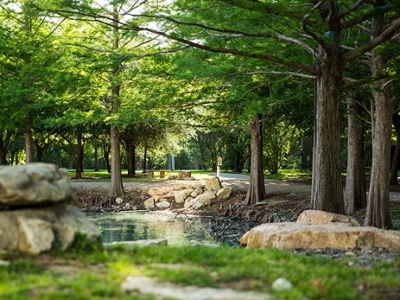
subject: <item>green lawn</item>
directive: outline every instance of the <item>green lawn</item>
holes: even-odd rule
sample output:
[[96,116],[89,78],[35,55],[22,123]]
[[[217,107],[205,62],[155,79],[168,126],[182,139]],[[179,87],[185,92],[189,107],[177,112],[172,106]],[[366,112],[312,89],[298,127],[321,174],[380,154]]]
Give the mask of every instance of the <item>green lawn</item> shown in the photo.
[[[165,246],[153,246],[141,249],[117,247],[112,250],[93,249],[89,244],[68,253],[50,254],[37,257],[17,257],[10,254],[1,255],[2,259],[12,261],[9,266],[0,266],[0,299],[20,300],[27,299],[51,300],[56,299],[120,299],[154,299],[147,295],[128,295],[120,291],[121,284],[128,275],[143,275],[157,278],[162,281],[183,285],[194,285],[202,287],[227,287],[242,291],[249,290],[271,294],[281,299],[387,299],[382,292],[392,291],[400,284],[400,257],[395,263],[383,263],[366,269],[349,263],[352,257],[339,261],[334,261],[329,257],[297,255],[287,252],[275,250],[248,250],[240,248],[196,246],[173,247]],[[272,282],[279,277],[287,278],[293,285],[293,289],[283,292],[276,292],[271,287]]]

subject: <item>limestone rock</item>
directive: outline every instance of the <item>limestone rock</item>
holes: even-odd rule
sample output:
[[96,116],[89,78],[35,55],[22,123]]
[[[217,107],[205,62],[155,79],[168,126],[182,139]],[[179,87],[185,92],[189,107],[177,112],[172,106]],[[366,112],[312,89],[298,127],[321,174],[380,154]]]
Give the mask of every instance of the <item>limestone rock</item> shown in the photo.
[[155,201],[153,197],[150,198],[144,201],[144,205],[145,209],[150,209],[155,207]]
[[232,188],[230,187],[224,187],[220,189],[219,189],[216,194],[217,197],[222,199],[226,199],[230,197],[232,193]]
[[161,208],[166,208],[170,207],[170,203],[167,201],[162,201],[160,202],[156,202],[155,205],[156,207]]
[[165,189],[158,187],[152,187],[146,192],[151,196],[161,196],[165,194],[166,193]]
[[20,252],[32,255],[37,255],[37,254],[51,250],[54,239],[55,238],[50,223],[40,219],[27,218],[23,217],[17,217],[18,221],[19,240],[18,249]]
[[383,248],[400,248],[400,232],[391,230],[384,230],[373,227],[357,227],[338,222],[334,223],[312,223],[290,222],[284,222],[280,223],[275,223],[263,224],[255,227],[243,235],[240,240],[241,245],[248,248],[256,248],[265,249],[269,248],[288,249],[293,249],[297,248],[304,249],[311,249],[332,248],[344,250],[358,248],[370,248],[374,247]]
[[[197,199],[206,200],[211,200],[216,198],[216,192],[214,191],[205,191],[204,193],[199,195],[196,197]],[[208,202],[211,203],[211,201]]]
[[52,164],[36,163],[17,166],[0,166],[0,204],[11,206],[21,206],[53,203],[62,202],[75,202],[76,198],[70,188],[70,184],[69,175],[66,169],[60,168]]
[[184,190],[175,192],[174,195],[174,201],[177,203],[184,203],[187,198],[193,191],[193,189],[186,189]]
[[203,190],[201,186],[197,186],[191,194],[192,197],[196,197],[198,195],[203,193]]
[[122,204],[124,200],[121,198],[119,197],[115,199],[115,200],[118,205]]
[[205,206],[210,204],[211,203],[211,199],[202,199],[196,198],[193,202],[193,208],[197,210]]
[[51,250],[65,250],[72,246],[78,233],[85,234],[88,240],[93,242],[100,243],[100,230],[86,216],[77,206],[61,203],[51,205],[7,211],[0,211],[0,250],[13,251],[30,254],[37,254]]
[[186,179],[191,177],[191,171],[184,170],[180,170],[177,177],[178,180]]
[[297,220],[297,222],[304,222],[321,223],[338,222],[345,223],[351,226],[361,226],[357,220],[352,217],[340,214],[337,214],[323,211],[319,210],[307,210],[302,212],[299,216]]
[[213,191],[217,191],[221,189],[222,187],[221,183],[218,177],[212,177],[206,181],[206,187],[205,185],[206,190]]

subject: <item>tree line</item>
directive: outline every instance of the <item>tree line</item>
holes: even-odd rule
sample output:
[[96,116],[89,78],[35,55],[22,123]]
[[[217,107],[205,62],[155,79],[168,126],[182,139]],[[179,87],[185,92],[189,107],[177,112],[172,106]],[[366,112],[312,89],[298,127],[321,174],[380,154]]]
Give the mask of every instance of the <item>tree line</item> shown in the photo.
[[[277,162],[264,158],[268,151],[265,147],[275,148],[274,153],[283,153],[281,143],[271,141],[285,135],[314,136],[313,175],[311,208],[340,213],[350,213],[367,206],[366,225],[392,228],[389,206],[389,180],[392,173],[392,183],[397,180],[396,155],[390,171],[392,130],[397,131],[398,47],[400,22],[398,1],[377,0],[337,1],[333,0],[253,1],[220,0],[216,1],[132,1],[126,0],[98,1],[37,1],[8,1],[0,5],[2,22],[1,41],[1,93],[3,114],[0,118],[2,137],[6,141],[9,130],[23,130],[25,137],[26,163],[32,162],[33,136],[37,126],[50,133],[72,129],[78,133],[82,127],[91,128],[105,124],[109,132],[112,163],[110,197],[122,194],[120,144],[130,158],[135,151],[141,126],[148,127],[143,141],[160,141],[162,136],[173,135],[179,140],[184,136],[197,136],[189,129],[208,128],[223,128],[236,132],[238,141],[246,136],[238,133],[247,128],[247,143],[235,143],[237,149],[249,157],[250,185],[245,202],[253,204],[266,198],[264,183],[264,166],[273,169]],[[365,149],[370,149],[371,167],[367,194],[365,170]],[[347,153],[345,171],[343,165],[343,148]],[[347,172],[345,190],[342,175],[343,171]],[[83,155],[77,151],[76,157]]]

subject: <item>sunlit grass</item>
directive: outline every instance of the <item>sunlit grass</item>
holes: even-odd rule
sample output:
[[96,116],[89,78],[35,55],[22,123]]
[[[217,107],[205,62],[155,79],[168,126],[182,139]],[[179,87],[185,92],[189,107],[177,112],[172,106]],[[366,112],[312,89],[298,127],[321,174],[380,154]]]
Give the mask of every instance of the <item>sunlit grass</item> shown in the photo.
[[[142,248],[127,248],[121,247],[111,250],[96,249],[88,252],[78,251],[47,255],[33,259],[25,257],[13,257],[9,255],[5,259],[11,260],[11,265],[7,267],[0,267],[0,299],[124,299],[153,299],[145,295],[128,295],[120,291],[120,286],[128,275],[140,275],[154,277],[162,281],[185,286],[190,285],[219,288],[228,287],[238,290],[249,290],[271,294],[279,299],[366,299],[358,290],[358,286],[375,286],[381,289],[389,289],[397,287],[400,280],[399,264],[400,258],[391,263],[384,263],[366,268],[349,264],[353,257],[340,261],[336,261],[329,257],[297,255],[288,252],[276,250],[246,250],[241,248],[196,246],[179,247],[157,246]],[[275,279],[284,277],[293,284],[293,289],[282,292],[274,291],[271,286]],[[58,272],[48,266],[55,260],[57,265],[75,266],[75,272]]]

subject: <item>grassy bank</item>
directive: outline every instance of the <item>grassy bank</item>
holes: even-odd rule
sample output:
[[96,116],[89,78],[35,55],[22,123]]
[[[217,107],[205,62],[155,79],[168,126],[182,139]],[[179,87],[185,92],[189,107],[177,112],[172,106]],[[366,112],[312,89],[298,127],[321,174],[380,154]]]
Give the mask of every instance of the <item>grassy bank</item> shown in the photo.
[[[400,279],[400,257],[396,262],[382,263],[366,268],[351,263],[352,256],[336,262],[329,257],[297,255],[287,252],[272,250],[264,251],[225,247],[189,246],[181,247],[155,246],[144,248],[119,248],[111,250],[96,249],[84,244],[77,249],[68,253],[49,254],[36,257],[25,257],[2,254],[1,259],[12,262],[7,266],[0,266],[0,299],[20,300],[29,299],[51,300],[56,299],[154,299],[149,295],[128,295],[120,290],[121,284],[128,275],[143,275],[157,278],[162,281],[171,282],[180,285],[194,285],[203,287],[230,288],[242,291],[249,290],[271,294],[281,299],[397,299],[388,297],[391,293],[398,296]],[[277,292],[271,288],[272,282],[279,277],[287,278],[293,285],[292,290]]]

